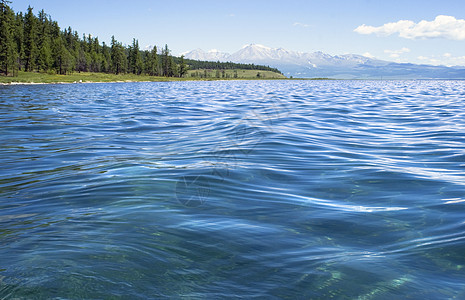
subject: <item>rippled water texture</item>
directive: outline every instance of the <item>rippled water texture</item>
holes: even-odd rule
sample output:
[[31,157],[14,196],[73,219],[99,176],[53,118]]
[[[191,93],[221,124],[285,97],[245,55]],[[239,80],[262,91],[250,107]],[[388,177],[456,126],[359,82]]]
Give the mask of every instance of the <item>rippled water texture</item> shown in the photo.
[[223,82],[127,83],[0,87],[0,298],[38,299],[179,298],[195,299],[250,298],[277,299],[347,298],[374,299],[426,298],[433,299],[465,299],[465,81],[228,81]]

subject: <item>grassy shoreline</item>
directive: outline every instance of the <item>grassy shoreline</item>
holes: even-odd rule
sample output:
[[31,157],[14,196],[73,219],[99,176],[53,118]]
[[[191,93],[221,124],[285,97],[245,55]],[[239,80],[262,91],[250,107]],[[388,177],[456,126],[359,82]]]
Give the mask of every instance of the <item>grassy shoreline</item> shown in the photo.
[[[0,85],[31,84],[55,84],[78,83],[128,82],[155,82],[178,81],[201,81],[224,80],[257,80],[280,79],[286,79],[286,77],[280,74],[267,71],[266,76],[262,77],[251,76],[249,71],[246,73],[241,70],[238,70],[239,77],[235,78],[220,78],[211,76],[204,78],[188,76],[183,78],[173,77],[150,76],[146,75],[122,74],[117,75],[113,74],[84,72],[78,73],[74,73],[67,75],[62,75],[33,72],[20,72],[16,77],[10,77],[0,76]],[[261,73],[265,73],[263,70]]]

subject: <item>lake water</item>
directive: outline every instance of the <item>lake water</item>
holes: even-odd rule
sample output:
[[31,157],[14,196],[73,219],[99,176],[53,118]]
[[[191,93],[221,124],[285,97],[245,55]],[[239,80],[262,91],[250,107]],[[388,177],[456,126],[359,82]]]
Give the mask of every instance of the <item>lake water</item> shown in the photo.
[[201,299],[248,298],[265,299],[396,299],[409,297],[413,299],[465,299],[465,81],[219,81],[214,82],[120,83],[57,85],[0,86],[0,299],[142,299],[146,298]]

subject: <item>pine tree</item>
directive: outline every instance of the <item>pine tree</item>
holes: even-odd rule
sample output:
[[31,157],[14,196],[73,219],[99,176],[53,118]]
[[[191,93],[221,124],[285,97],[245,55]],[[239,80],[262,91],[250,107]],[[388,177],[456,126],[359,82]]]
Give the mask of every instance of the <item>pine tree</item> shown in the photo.
[[110,49],[103,41],[102,50],[102,59],[101,72],[110,73],[111,71],[111,56]]
[[37,64],[38,68],[43,71],[47,71],[51,68],[52,62],[52,53],[50,45],[48,39],[47,39],[45,40],[44,40],[40,49],[39,52]]
[[8,5],[7,6],[8,1],[2,0],[0,3],[0,70],[7,76],[11,71],[14,75],[17,59],[17,49],[14,42],[14,13]]
[[24,36],[24,41],[25,63],[25,67],[26,71],[33,71],[35,67],[35,63],[37,55],[37,19],[33,14],[33,10],[29,5],[27,14],[25,15]]
[[112,68],[112,72],[116,74],[124,73],[126,71],[126,67],[127,61],[124,48],[119,42],[117,42],[114,36],[112,36],[111,45],[111,52]]
[[173,61],[171,56],[170,55],[170,51],[167,45],[165,45],[165,47],[162,51],[162,64],[163,74],[161,75],[168,77],[172,76],[172,65]]
[[158,47],[154,46],[151,51],[146,54],[146,58],[145,63],[146,68],[145,70],[148,75],[153,76],[159,75],[159,70],[158,72],[159,65],[158,61],[157,48]]
[[15,19],[14,40],[16,48],[17,56],[17,60],[16,64],[19,70],[22,70],[23,65],[22,64],[23,61],[25,56],[24,51],[24,20],[23,15],[21,12],[16,15]]
[[65,43],[61,37],[57,37],[53,42],[52,50],[52,54],[54,58],[53,66],[58,74],[64,75],[72,71],[74,67],[74,61],[73,57],[66,47],[65,48]]
[[37,30],[37,43],[38,51],[35,64],[39,70],[48,71],[51,66],[51,48],[50,44],[51,44],[50,38],[52,29],[51,22],[48,18],[44,10],[41,10],[38,15]]
[[64,56],[63,45],[61,38],[60,39],[59,37],[54,39],[52,48],[53,50],[53,55],[54,59],[53,66],[58,74],[63,74],[63,60]]
[[82,46],[79,46],[79,49],[75,52],[77,53],[76,58],[76,70],[79,72],[86,72],[88,69],[88,64],[86,54]]
[[159,53],[156,47],[153,48],[153,52],[152,54],[154,58],[155,70],[156,70],[155,75],[158,76],[162,76],[163,72],[162,66],[161,59],[158,53]]
[[[184,76],[187,72],[188,68],[186,64],[184,59],[184,55],[183,54],[180,58],[179,71],[179,77],[184,77]],[[218,75],[217,77],[219,77]]]
[[144,69],[143,60],[142,61],[142,56],[141,52],[138,52],[136,56],[135,69],[135,74],[140,75],[141,75]]
[[169,64],[171,67],[170,72],[168,76],[171,77],[180,77],[179,74],[179,70],[178,65],[174,63],[174,60],[172,56],[169,56]]
[[93,72],[100,72],[101,63],[101,59],[100,55],[96,52],[92,50],[90,54],[89,53],[90,59],[90,63],[91,61],[90,67],[90,71]]
[[86,56],[89,63],[89,70],[92,72],[100,72],[101,62],[101,58],[99,54],[99,51],[98,38],[92,38],[90,34],[87,41],[88,45],[87,47],[88,51],[88,52]]
[[128,69],[131,73],[139,75],[142,73],[143,69],[143,65],[142,58],[139,47],[138,41],[134,37],[133,41],[132,46],[129,47],[128,64]]

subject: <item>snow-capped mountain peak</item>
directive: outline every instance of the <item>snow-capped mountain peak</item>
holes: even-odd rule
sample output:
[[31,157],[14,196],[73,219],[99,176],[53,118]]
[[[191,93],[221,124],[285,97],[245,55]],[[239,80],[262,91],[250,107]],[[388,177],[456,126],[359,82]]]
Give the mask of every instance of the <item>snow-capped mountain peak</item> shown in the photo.
[[242,46],[241,49],[247,48],[262,49],[273,49],[271,48],[260,44],[250,43],[252,44],[247,44]]
[[223,53],[216,49],[212,49],[208,51],[207,52],[199,48],[188,52],[186,52],[180,54],[185,56],[185,58],[197,60],[208,61],[227,61],[228,59],[227,58],[231,55],[228,53]]
[[234,53],[230,56],[231,61],[238,61],[250,63],[250,62],[261,61],[274,58],[272,54],[274,49],[261,45],[255,44],[251,44],[243,47],[238,51]]
[[200,49],[193,50],[184,54],[186,58],[207,61],[216,61],[260,64],[278,68],[286,75],[300,77],[322,77],[345,78],[461,78],[465,78],[465,68],[456,69],[436,66],[408,65],[375,59],[367,56],[353,54],[331,55],[320,51],[308,53],[288,50],[281,48],[273,48],[258,44],[248,44],[243,46],[240,50],[232,54],[221,52],[215,49],[206,52]]
[[374,60],[365,56],[350,54],[334,56],[319,51],[311,53],[307,53],[288,50],[283,48],[273,48],[258,44],[248,44],[243,46],[240,50],[230,55],[219,51],[215,49],[206,52],[200,49],[193,50],[184,54],[186,58],[210,61],[230,61],[240,63],[250,63],[268,65],[286,69],[290,66],[314,69],[324,67],[341,67],[343,66],[352,67],[359,64],[365,64]]

